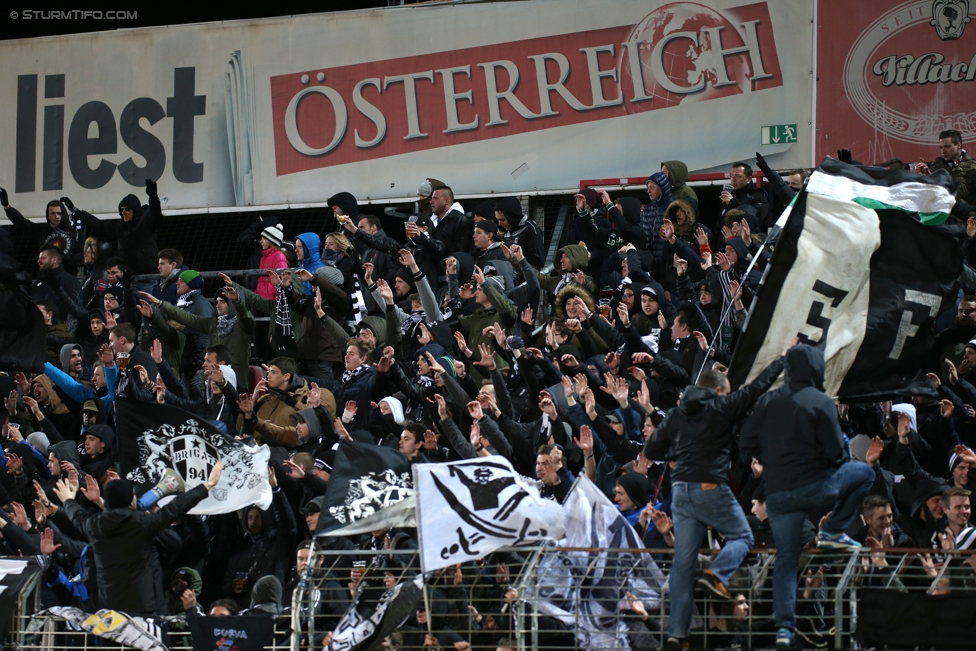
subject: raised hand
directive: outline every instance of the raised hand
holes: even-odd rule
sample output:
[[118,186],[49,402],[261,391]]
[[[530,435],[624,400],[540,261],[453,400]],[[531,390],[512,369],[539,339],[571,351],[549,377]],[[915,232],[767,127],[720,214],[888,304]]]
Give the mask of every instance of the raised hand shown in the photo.
[[579,362],[575,356],[571,354],[563,354],[560,359],[561,364],[568,369],[578,368],[580,366]]
[[580,436],[574,440],[583,453],[585,458],[591,456],[593,453],[594,442],[591,428],[586,425],[580,426]]
[[40,543],[40,548],[42,555],[47,556],[51,555],[62,546],[59,544],[54,544],[54,529],[47,528],[41,532]]
[[428,352],[426,355],[429,365],[431,369],[434,373],[439,375],[444,374],[446,370],[434,357],[432,353]]
[[137,309],[140,313],[145,319],[150,319],[153,314],[153,309],[151,305],[146,301],[139,301],[136,305]]
[[226,287],[233,286],[234,282],[227,274],[223,273],[219,273],[219,277]]
[[282,281],[278,274],[273,270],[267,270],[266,275],[271,285],[276,287],[280,285]]
[[617,306],[617,314],[621,324],[625,326],[629,326],[630,322],[630,316],[628,307],[625,303],[621,302]]
[[484,417],[483,410],[480,403],[476,401],[472,401],[467,403],[466,407],[471,418],[475,421],[480,421]]
[[721,270],[727,272],[732,269],[732,265],[727,255],[722,252],[717,252],[715,256]]
[[521,262],[524,258],[524,254],[521,245],[511,245],[510,250],[511,257],[513,257],[517,262]]
[[350,400],[345,403],[343,412],[342,419],[344,423],[351,423],[355,417],[358,411],[358,406],[355,400]]
[[374,270],[374,265],[371,263],[363,263],[362,267],[364,280],[367,285],[372,284],[372,274]]
[[437,450],[437,439],[436,434],[431,430],[429,429],[424,432],[424,441],[423,445],[424,449],[429,451],[433,451]]
[[240,302],[240,294],[239,289],[235,286],[229,286],[225,288],[224,292],[227,298],[232,302]]
[[698,227],[694,232],[694,235],[700,247],[708,244],[708,235],[706,231],[702,227]]
[[457,259],[453,257],[448,257],[445,261],[446,273],[449,275],[457,275]]
[[646,414],[650,414],[654,411],[654,407],[651,402],[646,379],[641,382],[641,386],[637,394],[637,401]]
[[674,227],[673,223],[669,219],[665,219],[661,228],[660,227],[659,235],[661,239],[671,242],[675,236],[674,231]]
[[489,371],[494,370],[496,366],[493,353],[490,346],[487,344],[483,343],[478,345],[479,351],[480,359],[472,363],[476,366],[480,366],[485,368]]
[[940,401],[941,407],[941,414],[943,418],[949,418],[953,415],[955,407],[951,400],[945,399]]
[[101,499],[100,488],[96,479],[91,475],[87,475],[84,487],[80,489],[84,496],[93,504],[99,504]]
[[552,418],[556,418],[556,409],[550,394],[546,390],[540,393],[539,409],[547,414]]
[[878,435],[872,439],[865,456],[865,461],[868,465],[873,467],[880,457],[885,447],[884,442]]
[[[7,413],[12,416],[17,413],[17,391],[11,391],[3,401],[3,406],[7,408]],[[25,391],[24,394],[24,403],[27,404],[27,396]]]
[[457,359],[453,359],[452,363],[454,367],[455,373],[459,378],[464,378],[466,374],[466,367],[464,362]]
[[286,471],[286,475],[292,479],[301,480],[304,478],[305,474],[304,468],[290,459],[282,460],[282,464]]
[[521,316],[522,322],[531,327],[534,327],[534,312],[532,307],[528,306],[523,312]]
[[399,252],[401,264],[407,267],[415,274],[419,269],[416,263],[413,253],[409,249],[403,248]]
[[383,298],[387,305],[392,305],[394,302],[394,292],[386,280],[381,278],[377,280],[377,286],[380,296]]
[[238,406],[245,418],[249,418],[253,411],[253,404],[254,400],[251,394],[245,393],[240,393],[238,401]]
[[438,414],[441,420],[448,420],[450,417],[446,404],[446,401],[443,395],[439,394],[434,394],[433,399],[437,406]]
[[468,347],[465,338],[462,332],[458,331],[454,331],[454,337],[459,351],[465,355],[465,356],[470,357],[474,354],[472,352]]
[[[153,340],[150,350],[151,357],[156,364],[162,363],[162,345],[161,340],[157,338]],[[211,380],[213,377],[211,374]]]
[[703,333],[695,330],[692,334],[698,343],[699,347],[702,351],[707,351],[709,347],[709,343],[707,339]]
[[140,300],[143,300],[153,304],[154,305],[159,305],[160,300],[148,292],[136,292],[143,298]]
[[954,385],[959,381],[959,377],[957,368],[952,361],[947,358],[944,360],[947,366],[949,374],[949,383]]
[[484,284],[485,280],[485,276],[481,268],[477,264],[474,268],[472,275],[472,281],[480,285]]
[[572,381],[569,376],[563,375],[560,380],[564,395],[567,401],[574,400],[574,393],[575,389]]
[[593,389],[588,388],[582,393],[583,399],[583,405],[586,411],[587,417],[591,420],[596,420],[597,416],[596,411],[596,396],[593,395]]

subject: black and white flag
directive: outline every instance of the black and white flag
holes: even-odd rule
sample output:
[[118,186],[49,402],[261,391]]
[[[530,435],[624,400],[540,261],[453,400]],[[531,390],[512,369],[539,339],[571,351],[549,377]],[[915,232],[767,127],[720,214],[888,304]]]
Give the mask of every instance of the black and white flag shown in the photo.
[[943,224],[954,203],[948,174],[935,174],[925,177],[907,172],[855,167],[828,158],[814,174],[791,208],[737,346],[728,376],[734,388],[752,380],[780,354],[795,335],[824,351],[826,362],[825,391],[844,400],[876,400],[905,393],[926,394],[932,391],[930,382],[917,372],[935,339],[934,324],[939,313],[954,302],[950,292],[962,269],[961,243]]
[[508,460],[500,455],[448,463],[414,465],[414,481],[418,494],[424,497],[417,502],[417,517],[422,569],[426,572],[481,558],[502,547],[562,538],[564,514],[561,506],[556,502],[542,498],[537,487],[515,472]]
[[218,482],[206,498],[188,513],[195,515],[213,515],[231,512],[256,503],[263,509],[271,506],[272,496],[268,475],[269,447],[249,446],[226,435],[199,417],[176,407],[155,403],[139,402],[125,398],[116,398],[121,468],[124,477],[136,483],[153,485],[158,482],[164,470],[171,468],[181,476],[188,490],[205,482],[218,459],[225,464]]
[[318,524],[316,535],[344,536],[364,533],[386,528],[416,526],[416,505],[410,462],[403,454],[390,448],[365,444],[348,439],[340,441]]
[[[630,608],[625,594],[630,591],[642,602],[649,613],[660,609],[660,592],[666,578],[649,553],[642,551],[644,545],[634,529],[610,500],[586,477],[582,476],[577,480],[562,506],[566,515],[566,533],[557,548],[543,556],[538,567],[537,607],[540,612],[557,618],[573,630],[581,649],[607,649],[630,650],[628,627],[620,611]],[[562,551],[567,548],[588,548],[592,551]]]
[[162,629],[150,619],[128,615],[118,611],[104,609],[91,614],[74,607],[54,607],[35,613],[28,627],[28,632],[38,632],[51,621],[51,616],[63,619],[79,629],[125,646],[147,651],[168,651],[168,647],[162,642]]
[[374,648],[388,636],[399,628],[415,610],[422,595],[424,580],[422,575],[418,575],[411,580],[402,581],[393,588],[385,591],[372,611],[360,612],[361,607],[362,590],[358,593],[352,605],[333,633],[331,643],[325,647],[324,651],[363,651]]
[[18,602],[21,596],[21,592],[24,588],[40,570],[37,560],[33,557],[24,558],[12,557],[0,557],[0,640],[5,640],[12,627],[14,617],[18,610]]

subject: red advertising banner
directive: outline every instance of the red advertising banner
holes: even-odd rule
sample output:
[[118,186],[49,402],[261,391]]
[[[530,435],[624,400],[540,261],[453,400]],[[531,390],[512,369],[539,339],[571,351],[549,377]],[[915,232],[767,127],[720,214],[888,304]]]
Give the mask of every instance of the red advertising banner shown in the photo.
[[854,160],[874,165],[896,157],[907,163],[933,159],[939,155],[939,133],[946,129],[957,129],[971,152],[976,150],[976,57],[976,4],[968,0],[925,0],[894,4],[889,0],[820,0],[818,7],[816,108],[817,112],[816,152],[819,160],[844,148],[851,150]]
[[332,68],[312,69],[270,78],[277,176],[315,169],[617,117],[782,86],[783,82],[767,4],[760,3],[717,11],[695,3],[679,2],[662,5],[634,24]]

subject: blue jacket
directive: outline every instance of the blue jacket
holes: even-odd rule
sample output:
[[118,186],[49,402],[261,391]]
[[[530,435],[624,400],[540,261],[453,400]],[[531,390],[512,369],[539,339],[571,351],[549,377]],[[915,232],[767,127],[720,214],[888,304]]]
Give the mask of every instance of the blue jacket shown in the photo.
[[[321,261],[321,241],[318,235],[312,232],[309,232],[298,235],[296,239],[302,247],[302,254],[303,258],[299,264],[299,269],[304,269],[313,274],[324,265]],[[314,294],[312,283],[307,281],[303,283],[306,297]]]
[[45,366],[45,374],[55,385],[63,390],[67,396],[79,404],[83,404],[87,399],[96,399],[100,401],[104,408],[108,409],[114,401],[118,378],[118,367],[114,364],[110,367],[104,367],[107,394],[98,398],[92,389],[79,383],[69,375],[49,362]]

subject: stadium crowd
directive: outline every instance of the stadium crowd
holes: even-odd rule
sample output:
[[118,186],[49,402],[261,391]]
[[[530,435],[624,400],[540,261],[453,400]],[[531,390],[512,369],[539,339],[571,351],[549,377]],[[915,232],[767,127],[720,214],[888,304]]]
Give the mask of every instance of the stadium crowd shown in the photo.
[[[501,454],[524,476],[538,479],[543,496],[560,501],[583,474],[607,494],[650,549],[675,548],[666,648],[687,648],[696,589],[727,602],[730,613],[741,613],[742,593],[734,573],[752,547],[800,550],[810,547],[931,548],[918,562],[946,581],[974,584],[973,563],[939,574],[940,551],[968,548],[976,538],[970,522],[970,486],[976,463],[976,284],[961,277],[954,306],[938,318],[938,339],[924,368],[935,394],[879,403],[834,405],[823,393],[823,353],[801,342],[750,384],[732,391],[725,376],[771,250],[765,237],[808,176],[802,169],[781,176],[757,157],[766,182],[757,188],[750,164],[734,162],[719,211],[704,215],[683,162],[665,161],[647,178],[645,200],[582,189],[548,271],[544,234],[516,197],[462,207],[448,183],[426,178],[402,242],[387,236],[378,217],[364,212],[349,191],[328,198],[340,227],[333,232],[286,233],[276,218],[266,216],[239,235],[261,275],[238,283],[225,274],[214,296],[204,296],[204,277],[156,235],[164,219],[155,182],[146,180],[147,205],[134,194],[119,202],[120,220],[97,219],[65,197],[49,202],[45,224],[26,220],[1,188],[0,201],[10,221],[40,247],[30,292],[44,320],[48,359],[42,374],[13,368],[1,375],[3,452],[0,456],[0,533],[5,554],[43,557],[43,604],[113,609],[139,615],[287,614],[303,577],[340,440],[397,448],[412,463],[436,463]],[[159,510],[137,511],[141,487],[119,476],[119,438],[134,434],[116,429],[114,403],[120,397],[174,405],[212,423],[227,436],[272,447],[273,507],[204,517],[185,515],[216,482],[221,469]],[[519,599],[508,583],[524,558],[501,554],[445,572],[430,585],[441,596],[430,613],[422,606],[386,644],[390,648],[516,648],[508,602]],[[316,541],[317,548],[367,551],[368,568],[347,555],[329,569],[306,613],[319,632],[335,629],[356,593],[377,595],[397,581],[402,557],[377,552],[417,548],[416,531],[398,528]],[[778,564],[768,631],[780,649],[794,643],[797,576]],[[942,155],[919,172],[947,169],[959,184],[960,206],[973,199],[976,171],[956,132],[942,133]],[[626,616],[634,648],[652,648],[647,608],[633,597]],[[956,224],[968,263],[976,267],[976,217]],[[549,617],[549,648],[574,648],[573,631]],[[723,548],[708,568],[695,574],[706,533]],[[872,576],[892,572],[882,552],[870,555]],[[785,389],[761,397],[786,367]],[[799,591],[816,591],[823,574],[807,576]],[[813,486],[821,492],[803,501],[797,490]]]

